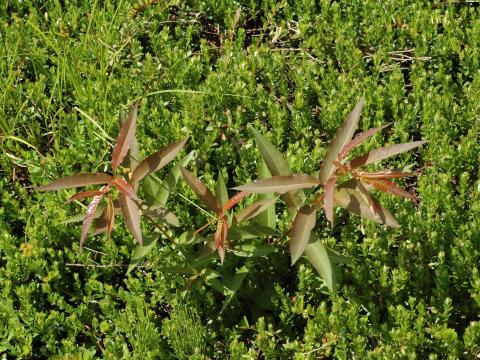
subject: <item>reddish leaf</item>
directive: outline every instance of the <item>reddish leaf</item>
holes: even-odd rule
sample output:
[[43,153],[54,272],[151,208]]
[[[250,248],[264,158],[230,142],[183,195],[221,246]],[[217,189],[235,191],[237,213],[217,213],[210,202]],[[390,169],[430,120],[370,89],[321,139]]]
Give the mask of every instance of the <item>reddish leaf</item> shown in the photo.
[[300,258],[308,244],[310,238],[310,234],[315,225],[316,221],[316,208],[313,206],[306,205],[300,208],[296,216],[289,234],[290,238],[290,250],[292,265]]
[[318,180],[312,176],[301,174],[300,175],[280,176],[276,176],[266,179],[259,180],[252,183],[232,188],[236,190],[259,194],[275,192],[282,194],[292,190],[295,190],[314,187],[319,184]]
[[[334,193],[334,199],[335,203],[355,214],[367,219],[376,221],[376,222],[385,224],[392,227],[399,227],[399,224],[389,210],[379,205],[378,214],[380,219],[376,218],[371,211],[370,206],[361,193],[353,187],[344,187],[347,185],[343,184],[338,186]],[[348,181],[347,183],[351,186],[352,182]]]
[[80,173],[74,175],[68,176],[57,180],[49,184],[39,186],[34,188],[38,190],[55,190],[66,189],[85,186],[102,184],[106,184],[112,179],[111,175],[104,173]]
[[115,215],[113,202],[109,193],[107,196],[107,204],[104,209],[100,217],[96,219],[95,224],[95,230],[93,235],[95,235],[106,232],[109,237],[111,233],[114,226],[114,219]]
[[159,170],[162,168],[175,158],[184,146],[188,138],[186,138],[178,142],[168,145],[162,149],[152,154],[146,158],[137,166],[133,172],[131,179],[132,184],[135,184],[139,182],[145,177],[151,173]]
[[222,211],[227,211],[233,207],[239,202],[246,196],[249,194],[245,192],[239,192],[227,201],[223,207]]
[[85,215],[82,226],[82,230],[80,240],[80,249],[82,250],[85,241],[87,237],[89,228],[94,218],[95,212],[96,209],[101,200],[102,199],[105,192],[108,191],[108,186],[104,186],[101,190],[101,194],[93,197],[93,198],[87,209],[86,215]]
[[182,173],[185,180],[190,187],[205,204],[208,208],[218,214],[221,210],[221,207],[217,200],[208,188],[192,173],[185,168],[181,167],[180,169]]
[[140,222],[140,213],[137,204],[127,196],[122,193],[120,195],[120,205],[126,226],[140,245],[143,245],[143,239],[141,231]]
[[426,141],[414,141],[416,142],[405,143],[392,145],[380,148],[381,149],[374,150],[368,153],[358,157],[352,160],[348,163],[352,169],[357,168],[361,166],[370,164],[387,158],[413,149],[426,143]]
[[112,154],[112,166],[114,171],[123,160],[133,142],[135,138],[136,126],[137,115],[138,109],[138,102],[136,102],[133,107],[127,119],[121,128],[118,136],[117,141]]
[[415,199],[415,196],[399,186],[395,183],[387,180],[383,180],[363,179],[367,182],[373,186],[378,190],[384,192],[390,193],[400,197],[411,199]]
[[115,177],[111,183],[114,186],[118,189],[120,193],[125,195],[129,197],[131,199],[136,202],[141,202],[141,201],[137,196],[135,192],[135,191],[131,185],[121,178],[117,177]]
[[217,228],[215,235],[215,245],[218,251],[220,258],[221,263],[223,264],[224,259],[225,255],[225,251],[228,229],[228,222],[226,217],[224,217],[220,219],[218,223]]
[[320,182],[323,186],[332,175],[335,169],[333,161],[336,160],[339,154],[344,147],[351,139],[358,126],[358,124],[365,99],[362,97],[353,110],[348,116],[336,133],[335,136],[330,144],[320,170],[319,177]]
[[343,159],[351,150],[360,145],[367,139],[386,127],[391,125],[392,124],[387,124],[380,127],[370,129],[357,135],[348,143],[344,146],[342,150],[338,156],[339,160]]
[[363,186],[362,182],[357,182],[357,186],[360,192],[364,199],[369,205],[371,211],[374,217],[378,220],[380,220],[379,213],[380,210],[380,206],[375,199],[371,196],[369,194],[365,187]]
[[415,174],[410,172],[404,172],[400,170],[396,169],[398,170],[381,171],[377,172],[370,172],[356,171],[354,172],[355,176],[360,177],[364,179],[380,179],[401,178],[406,177],[415,176]]
[[326,181],[324,188],[324,206],[325,212],[327,219],[332,225],[333,227],[333,194],[335,187],[336,181],[335,177],[332,177]]
[[257,201],[250,205],[239,213],[235,215],[234,219],[235,223],[240,223],[241,221],[245,221],[250,219],[260,214],[265,211],[274,204],[277,199],[278,198],[274,197]]
[[67,203],[71,202],[71,201],[83,199],[89,197],[98,196],[103,194],[104,193],[100,190],[89,190],[81,192],[75,194],[69,198],[66,202]]
[[115,216],[115,210],[112,198],[111,197],[109,193],[107,196],[106,216],[106,220],[108,221],[107,226],[107,234],[110,236],[114,226]]

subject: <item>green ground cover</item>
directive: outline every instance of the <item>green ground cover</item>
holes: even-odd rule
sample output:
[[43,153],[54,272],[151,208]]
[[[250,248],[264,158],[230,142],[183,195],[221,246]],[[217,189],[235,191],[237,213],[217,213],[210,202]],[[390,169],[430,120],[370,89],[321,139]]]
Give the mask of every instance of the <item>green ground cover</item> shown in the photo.
[[[120,359],[181,358],[350,359],[476,359],[480,353],[480,179],[480,6],[474,1],[253,1],[242,3],[233,1],[169,2],[134,7],[134,1],[11,1],[0,4],[0,354],[5,358]],[[336,224],[332,231],[322,213],[317,217],[318,235],[324,243],[350,260],[342,266],[342,287],[333,295],[304,258],[291,268],[285,238],[273,238],[275,251],[255,258],[226,253],[230,260],[222,267],[217,259],[189,292],[183,291],[190,274],[176,270],[185,265],[185,251],[162,237],[134,271],[125,275],[135,244],[131,235],[119,223],[109,240],[106,236],[89,237],[84,253],[79,252],[80,227],[65,220],[85,210],[78,203],[62,204],[74,191],[40,192],[27,188],[80,172],[106,171],[121,119],[136,100],[140,100],[137,135],[142,156],[187,136],[191,137],[180,156],[195,151],[189,166],[212,190],[220,171],[230,188],[257,179],[260,156],[248,127],[253,125],[284,153],[294,173],[313,173],[318,170],[331,137],[363,93],[367,101],[359,125],[363,130],[390,122],[391,126],[365,144],[364,151],[386,144],[428,139],[427,147],[387,160],[386,166],[423,168],[421,176],[406,181],[407,188],[418,193],[418,203],[381,195],[380,200],[394,212],[402,226],[393,230],[336,209]],[[168,207],[177,214],[182,227],[171,230],[173,237],[204,224],[208,217],[194,205],[202,204],[181,179],[168,200]],[[288,212],[280,205],[276,208],[279,233],[288,226]],[[146,240],[156,232],[147,222],[142,224]],[[162,179],[172,165],[156,174]]]

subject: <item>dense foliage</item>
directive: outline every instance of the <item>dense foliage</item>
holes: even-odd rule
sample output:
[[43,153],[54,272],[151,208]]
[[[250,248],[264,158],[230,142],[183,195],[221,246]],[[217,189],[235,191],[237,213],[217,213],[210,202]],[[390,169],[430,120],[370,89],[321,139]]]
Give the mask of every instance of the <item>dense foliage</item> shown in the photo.
[[[476,358],[480,352],[480,276],[479,272],[480,154],[480,18],[477,3],[449,1],[291,1],[227,2],[87,1],[29,1],[9,1],[0,5],[0,77],[2,92],[0,115],[0,352],[5,358],[204,358],[439,358]],[[135,101],[140,100],[137,133],[141,157],[189,136],[180,158],[211,190],[221,177],[229,188],[264,177],[258,147],[248,128],[255,127],[283,152],[293,173],[315,174],[324,158],[329,142],[362,93],[366,99],[360,123],[362,130],[393,123],[353,152],[358,155],[386,144],[429,140],[428,147],[387,160],[382,166],[423,168],[421,177],[404,180],[408,190],[416,189],[417,203],[379,195],[380,202],[393,211],[402,227],[391,229],[336,209],[333,230],[322,213],[318,217],[316,235],[329,247],[349,260],[340,267],[343,285],[333,294],[304,258],[291,267],[286,237],[269,237],[270,250],[253,257],[249,248],[227,255],[225,263],[192,275],[185,248],[199,246],[180,236],[172,246],[171,237],[187,229],[198,228],[210,219],[185,181],[179,181],[166,203],[182,224],[180,229],[163,229],[158,241],[155,227],[143,222],[144,245],[152,250],[142,259],[129,232],[118,225],[109,236],[90,237],[82,253],[78,252],[81,229],[70,218],[79,213],[79,202],[62,206],[73,191],[40,192],[27,188],[77,173],[106,172],[121,120]],[[287,209],[279,204],[275,213],[280,234],[291,224]],[[173,168],[168,164],[151,183],[164,178]],[[126,275],[132,255],[142,260]],[[141,196],[152,196],[147,186],[138,190]]]

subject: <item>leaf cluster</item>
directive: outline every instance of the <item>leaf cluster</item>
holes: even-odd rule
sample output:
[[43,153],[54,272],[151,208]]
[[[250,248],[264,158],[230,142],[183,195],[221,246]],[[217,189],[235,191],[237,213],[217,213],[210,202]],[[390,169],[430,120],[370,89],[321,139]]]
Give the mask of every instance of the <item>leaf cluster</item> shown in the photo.
[[[388,125],[368,130],[353,137],[358,125],[364,102],[363,96],[336,133],[328,149],[318,175],[292,174],[285,158],[264,136],[252,128],[252,133],[258,144],[263,161],[263,179],[233,188],[239,192],[230,198],[222,174],[218,176],[215,195],[191,172],[182,166],[177,168],[177,174],[171,174],[171,191],[178,178],[178,169],[191,189],[214,215],[210,221],[192,233],[188,232],[181,236],[189,243],[203,243],[203,248],[197,261],[210,257],[216,250],[223,264],[228,245],[234,250],[235,240],[255,239],[275,235],[275,203],[278,198],[275,194],[279,194],[287,206],[292,222],[288,231],[291,260],[293,266],[305,252],[309,261],[321,276],[330,290],[336,291],[339,281],[337,264],[346,261],[343,257],[326,247],[315,233],[318,209],[324,208],[326,219],[333,225],[333,207],[337,205],[364,218],[393,227],[400,226],[394,216],[368,192],[372,189],[409,199],[416,197],[390,180],[415,175],[401,169],[383,170],[372,172],[360,170],[361,167],[413,149],[426,143],[422,141],[387,146],[350,159],[350,152]],[[68,201],[78,200],[89,197],[93,197],[84,216],[80,244],[81,249],[86,239],[89,228],[96,216],[95,234],[106,232],[110,237],[116,213],[122,214],[127,228],[132,234],[140,247],[133,257],[129,272],[152,248],[156,241],[150,241],[144,247],[140,221],[141,213],[164,233],[164,228],[157,225],[157,219],[174,226],[179,225],[176,216],[161,205],[155,204],[157,194],[152,197],[143,210],[144,202],[138,197],[137,190],[141,181],[154,172],[161,169],[177,156],[186,143],[187,139],[168,145],[140,161],[138,157],[137,142],[135,135],[138,107],[136,103],[121,128],[114,147],[111,161],[112,173],[83,173],[72,175],[38,187],[37,190],[56,190],[82,186],[103,184],[100,190],[86,190],[73,195]],[[229,211],[250,193],[265,195],[234,215]],[[127,180],[117,174],[119,166],[125,159],[129,152],[129,163],[133,165]],[[240,226],[241,222],[251,220],[261,215],[260,222],[252,226]],[[215,231],[203,238],[200,233],[215,223]],[[305,189],[314,189],[310,195],[315,199],[310,203],[306,203]],[[105,196],[106,205],[98,216],[96,210]],[[119,199],[112,199],[111,188],[118,189]],[[190,281],[197,281],[198,273],[191,276]],[[159,190],[153,183],[154,193]],[[350,179],[342,181],[346,176]]]

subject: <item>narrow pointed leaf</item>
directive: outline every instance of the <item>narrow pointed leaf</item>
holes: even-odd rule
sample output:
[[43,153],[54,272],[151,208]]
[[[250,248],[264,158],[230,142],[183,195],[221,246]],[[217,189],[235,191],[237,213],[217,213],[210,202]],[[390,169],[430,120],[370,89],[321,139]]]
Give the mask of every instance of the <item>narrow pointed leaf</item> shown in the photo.
[[93,235],[101,234],[105,232],[110,235],[113,229],[114,225],[114,219],[115,215],[113,202],[110,195],[108,193],[107,200],[107,204],[104,208],[102,213],[100,217],[95,219],[95,229]]
[[233,241],[242,240],[249,240],[259,238],[263,238],[274,235],[275,231],[271,228],[258,225],[253,225],[249,226],[233,226],[229,228],[228,235],[228,239]]
[[415,196],[404,189],[395,183],[387,180],[383,180],[363,179],[367,182],[380,191],[390,193],[397,196],[409,199],[415,199]]
[[370,196],[368,192],[361,181],[357,183],[357,187],[359,190],[364,199],[365,200],[366,200],[369,205],[370,209],[372,213],[376,219],[380,219],[379,214],[380,210],[380,206],[375,199],[374,200],[372,196]]
[[[136,138],[136,134],[135,133],[131,142],[130,148],[127,153],[122,163],[122,167],[128,168],[132,170],[137,166],[140,161],[140,157],[138,147],[138,142]],[[120,128],[123,128],[122,127],[129,118],[128,114],[126,117],[120,119]]]
[[312,232],[311,235],[310,242],[305,249],[305,253],[309,262],[310,262],[317,271],[329,289],[334,292],[337,290],[337,281],[335,265],[333,263],[330,258],[327,250],[323,244],[318,238],[316,234]]
[[136,240],[139,245],[143,245],[143,239],[141,231],[140,222],[140,213],[137,205],[134,201],[124,194],[120,193],[120,205],[122,212],[123,217],[127,228]]
[[216,198],[219,203],[222,207],[228,202],[228,191],[225,182],[221,173],[220,171],[217,179],[215,192]]
[[342,187],[342,183],[334,192],[334,202],[349,211],[366,219],[375,221],[379,223],[382,223],[391,227],[399,227],[399,224],[389,210],[379,205],[378,214],[381,219],[377,219],[370,209],[368,202],[364,199],[362,195],[357,189]]
[[184,167],[188,165],[188,164],[196,155],[196,151],[192,151],[189,153],[179,161],[177,165],[175,165],[165,177],[157,193],[156,197],[156,201],[160,204],[165,206],[167,202],[169,196],[171,192],[173,192],[175,188],[179,178],[181,174],[180,167]]
[[335,165],[333,163],[338,157],[341,151],[344,147],[351,139],[358,126],[361,112],[365,101],[364,97],[362,97],[355,107],[345,120],[342,125],[337,131],[334,138],[330,144],[320,170],[319,179],[321,184],[325,184],[327,180],[331,177],[335,169]]
[[204,203],[209,209],[217,213],[221,210],[221,207],[217,200],[208,188],[192,173],[185,168],[181,167],[180,169],[185,180],[190,187]]
[[49,184],[39,186],[34,189],[47,191],[50,190],[56,190],[87,186],[91,185],[106,184],[112,179],[111,175],[104,173],[81,173],[69,176],[57,180]]
[[318,180],[312,176],[301,174],[300,175],[280,176],[275,176],[271,178],[256,181],[252,183],[240,186],[234,188],[235,190],[261,194],[275,192],[283,194],[289,191],[313,187],[319,184]]
[[225,288],[224,294],[226,298],[222,306],[221,312],[223,312],[235,295],[240,288],[243,282],[249,271],[249,268],[245,265],[240,268],[236,270],[235,274],[231,277],[223,279],[223,284]]
[[[275,229],[276,225],[276,218],[275,203],[268,207],[266,211],[261,212],[258,216],[258,221],[259,225],[266,226]],[[259,173],[259,179],[271,178],[271,174],[267,167],[264,160],[260,158]],[[262,201],[272,199],[277,199],[274,193],[267,193],[265,194],[259,194],[259,200]]]
[[224,205],[222,209],[223,212],[227,211],[233,207],[245,197],[249,194],[245,192],[239,192],[227,201]]
[[136,127],[136,123],[138,111],[138,102],[136,102],[133,107],[127,119],[122,126],[119,133],[112,155],[112,166],[115,171],[118,166],[123,160],[131,146],[135,138]]
[[144,211],[145,215],[149,215],[148,216],[175,227],[181,226],[179,220],[174,213],[165,208],[161,207],[163,206],[156,205],[151,207],[147,210]]
[[83,199],[89,197],[97,196],[102,194],[102,191],[100,190],[89,190],[81,192],[75,194],[69,198],[66,202],[67,203],[71,202],[71,201]]
[[404,172],[400,169],[396,169],[392,170],[385,171],[371,172],[356,171],[356,176],[365,179],[388,179],[397,178],[410,177],[415,176],[415,173],[409,172]]
[[390,157],[413,149],[426,143],[426,141],[417,141],[413,142],[387,146],[370,152],[354,159],[349,162],[350,168],[357,168],[361,166],[370,164],[379,161],[383,160]]
[[144,196],[143,198],[146,204],[150,206],[159,203],[158,198],[158,194],[160,190],[162,185],[161,181],[154,176],[148,176],[143,179],[143,180],[141,184],[143,191]]
[[[260,151],[260,153],[268,169],[273,176],[287,176],[292,175],[288,164],[280,151],[273,146],[260,132],[251,127],[251,131],[255,139]],[[295,209],[299,207],[303,201],[302,194],[296,191],[289,191],[282,195],[282,197],[289,209]]]
[[287,176],[291,174],[290,169],[288,164],[285,160],[281,152],[272,145],[269,140],[262,135],[257,129],[251,128],[251,131],[256,141],[263,159],[265,162],[272,175],[277,176]]
[[112,181],[112,185],[116,187],[119,191],[121,193],[127,196],[134,201],[138,202],[142,202],[141,201],[136,194],[134,189],[131,185],[121,178],[117,177]]
[[132,184],[136,184],[142,180],[146,176],[162,168],[175,158],[184,146],[188,138],[186,138],[178,142],[168,145],[162,149],[152,154],[139,163],[133,172],[131,179]]
[[239,223],[250,219],[255,217],[266,211],[272,207],[277,199],[276,197],[272,197],[274,198],[269,198],[262,200],[257,201],[252,204],[248,206],[242,211],[235,215],[234,220],[235,223]]
[[96,209],[98,205],[103,197],[103,193],[100,195],[94,196],[92,200],[87,209],[87,211],[83,221],[82,230],[80,240],[80,249],[82,249],[87,237],[89,228],[94,218],[95,212]]
[[290,250],[292,266],[299,259],[304,252],[310,239],[311,233],[315,225],[316,221],[316,208],[313,206],[306,205],[300,208],[296,216],[289,234],[290,238]]
[[333,195],[336,183],[336,181],[335,177],[332,177],[326,181],[324,188],[324,207],[327,220],[331,222],[332,228],[333,226]]
[[223,264],[224,259],[225,255],[225,251],[228,229],[228,222],[226,218],[225,217],[219,221],[215,235],[215,245],[218,251],[220,258],[221,264]]
[[136,246],[134,249],[131,257],[129,266],[127,270],[126,275],[128,275],[131,271],[137,267],[140,262],[143,261],[150,251],[154,249],[155,245],[157,244],[158,238],[157,236],[146,236],[145,240],[144,245],[140,246]]
[[344,158],[351,150],[360,145],[367,139],[386,127],[390,126],[391,124],[390,123],[379,127],[370,129],[357,135],[349,142],[344,146],[338,157],[339,157],[340,160]]

